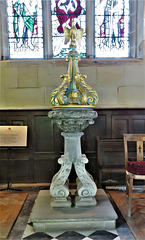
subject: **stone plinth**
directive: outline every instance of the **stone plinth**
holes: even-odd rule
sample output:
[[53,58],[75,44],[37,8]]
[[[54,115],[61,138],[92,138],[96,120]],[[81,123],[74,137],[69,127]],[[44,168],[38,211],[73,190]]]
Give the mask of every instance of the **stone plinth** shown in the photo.
[[96,198],[98,204],[93,207],[79,207],[77,206],[69,208],[52,208],[50,205],[51,199],[50,195],[49,190],[43,190],[39,192],[38,196],[33,208],[30,216],[30,220],[33,224],[33,228],[34,232],[41,232],[46,233],[59,231],[80,230],[86,230],[95,229],[93,230],[102,229],[115,229],[117,216],[106,194],[103,189],[98,189],[97,193]]

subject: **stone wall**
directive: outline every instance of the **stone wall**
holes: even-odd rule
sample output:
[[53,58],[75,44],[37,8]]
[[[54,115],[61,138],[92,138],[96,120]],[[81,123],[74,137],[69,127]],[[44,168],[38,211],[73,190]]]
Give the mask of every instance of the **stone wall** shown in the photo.
[[[130,52],[132,59],[113,60],[83,60],[79,63],[80,73],[87,75],[86,83],[96,90],[99,96],[98,108],[122,108],[120,107],[136,108],[145,107],[145,58],[143,55],[145,48],[145,38],[143,29],[145,29],[145,14],[144,1],[140,0],[135,5],[135,1],[131,1],[130,9],[132,14],[130,28],[131,51]],[[8,36],[6,6],[6,1],[0,0],[0,61],[0,86],[0,109],[8,109],[10,108],[15,109],[51,108],[50,99],[51,92],[58,86],[61,84],[60,75],[67,72],[67,63],[63,60],[35,60],[31,61],[17,60],[7,61],[8,55]],[[94,29],[89,27],[90,21],[87,24],[88,39],[87,44],[87,48],[93,51],[91,39],[92,39],[92,31]],[[47,36],[50,31],[51,27],[45,24],[45,32]],[[45,54],[47,59],[51,53],[46,51]],[[47,23],[48,16],[45,16],[45,22]],[[140,57],[140,59],[133,59],[135,56]],[[50,11],[49,5],[45,7]],[[137,16],[137,24],[136,21],[134,16]],[[49,44],[51,50],[51,40]],[[45,46],[49,43],[45,42]]]
[[[24,61],[22,60],[18,61],[12,60],[14,61],[0,61],[0,109],[15,108],[51,108],[50,99],[51,92],[58,86],[61,84],[61,80],[59,76],[67,72],[67,62],[64,60],[44,60]],[[123,60],[106,61],[100,60],[82,60],[79,64],[80,72],[87,75],[86,83],[96,90],[99,96],[98,108],[115,107],[145,107],[145,60],[125,59]]]

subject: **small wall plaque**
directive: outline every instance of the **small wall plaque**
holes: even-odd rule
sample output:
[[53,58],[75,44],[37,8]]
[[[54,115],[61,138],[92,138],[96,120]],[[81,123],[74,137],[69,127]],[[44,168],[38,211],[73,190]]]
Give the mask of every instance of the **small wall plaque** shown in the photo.
[[27,146],[27,128],[29,127],[25,126],[0,126],[0,147],[14,147],[23,146]]

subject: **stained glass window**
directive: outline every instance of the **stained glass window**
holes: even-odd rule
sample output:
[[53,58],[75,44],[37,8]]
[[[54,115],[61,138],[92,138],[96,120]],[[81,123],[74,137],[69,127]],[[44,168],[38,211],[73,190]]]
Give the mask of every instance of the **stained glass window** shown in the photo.
[[129,21],[130,17],[129,16],[129,0],[95,0],[95,57],[129,57]]
[[84,31],[81,43],[81,44],[82,45],[77,47],[77,51],[80,53],[81,57],[86,57],[86,0],[51,0],[51,9],[52,29],[52,37],[53,53],[53,57],[56,58],[65,58],[69,50],[69,43],[65,45],[64,42],[64,35],[63,28],[66,27],[70,28],[72,24],[72,20],[74,17],[74,20],[75,24],[78,29],[83,28]]
[[42,1],[40,0],[7,0],[7,6],[8,24],[9,44],[10,58],[43,58],[43,38],[42,17]]

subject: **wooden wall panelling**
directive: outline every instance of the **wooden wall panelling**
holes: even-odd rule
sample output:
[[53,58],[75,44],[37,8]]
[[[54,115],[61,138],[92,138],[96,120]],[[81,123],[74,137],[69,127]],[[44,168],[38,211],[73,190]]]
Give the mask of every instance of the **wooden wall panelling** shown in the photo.
[[27,121],[28,129],[28,139],[27,146],[29,150],[28,168],[28,181],[30,182],[34,182],[34,166],[33,161],[34,163],[33,148],[34,144],[33,143],[33,135],[34,131],[33,122],[33,118],[35,111],[30,110],[25,112],[27,112],[28,119],[27,117],[27,119],[28,123]]
[[33,134],[34,142],[34,151],[35,153],[40,152],[52,152],[54,148],[53,128],[53,125],[49,118],[46,116],[42,115],[36,116],[38,115],[34,115],[33,119],[34,123],[34,130]]
[[[143,115],[139,114],[140,113],[134,110],[130,110],[130,112],[128,111],[123,110],[119,113],[114,115],[112,112],[112,138],[122,138],[123,134],[126,133],[145,133],[145,111],[140,111],[144,114]],[[121,113],[122,111],[122,115]]]
[[60,158],[63,153],[63,144],[64,140],[62,136],[61,137],[61,132],[59,128],[57,126],[52,120],[48,118],[48,111],[43,111],[45,112],[39,111],[41,112],[35,112],[33,116],[33,130],[34,128],[33,137],[33,160],[34,178],[34,182],[51,182],[53,175],[59,170],[60,166],[58,163],[58,158]]
[[8,172],[7,171],[7,155],[8,157],[7,153],[7,149],[6,148],[2,148],[1,146],[0,151],[0,182],[2,183],[6,183],[7,181]]
[[106,186],[118,186],[125,185],[125,171],[122,167],[122,169],[117,169],[111,168],[113,169],[109,168],[111,169],[102,169],[101,175],[102,173],[102,180],[101,178],[102,184],[99,185],[103,187],[101,188],[106,188]]
[[1,118],[0,122],[0,126],[3,126],[8,125],[6,120],[2,120]]
[[[110,126],[106,124],[107,132],[108,134],[108,128],[112,129],[111,130],[111,139],[110,137],[108,144],[107,142],[105,143],[106,139],[100,139],[99,153],[99,157],[96,159],[101,159],[101,164],[98,160],[98,168],[101,168],[98,172],[100,185],[119,185],[124,184],[125,175],[124,174],[125,170],[124,165],[124,155],[121,155],[125,152],[123,147],[120,151],[119,140],[119,139],[123,139],[123,134],[126,133],[145,133],[145,110],[139,109],[138,110],[134,109],[120,109],[116,110],[110,109],[111,119],[111,121]],[[123,164],[117,167],[115,163],[112,165],[109,159],[114,159],[114,156],[119,160],[117,161]],[[110,118],[110,115],[108,115],[108,111],[106,111],[106,119]],[[107,162],[111,166],[105,166]],[[114,141],[118,142],[117,145]],[[106,148],[110,148],[110,150],[108,149]],[[108,121],[107,119],[106,122]],[[112,149],[111,147],[112,144]]]
[[[29,182],[28,177],[28,170],[29,172],[28,165],[28,160],[24,160],[19,159],[15,160],[10,160],[10,167],[11,171],[10,175],[11,183],[20,183],[27,182],[25,183]],[[25,178],[25,182],[24,180]]]
[[84,131],[84,135],[82,136],[82,140],[83,146],[81,147],[85,149],[82,150],[89,151],[94,151],[96,147],[96,136],[100,136],[99,137],[104,139],[105,137],[106,139],[106,116],[100,114],[97,119],[94,120],[94,124],[88,126]]
[[7,183],[8,179],[7,164],[7,159],[5,160],[1,159],[0,162],[0,183]]
[[132,133],[145,133],[145,116],[141,115],[133,115],[132,119],[130,121],[130,128],[132,131]]
[[[25,182],[28,182],[28,171],[29,167],[28,165],[29,151],[28,147],[24,148],[18,147],[20,148],[15,148],[11,147],[9,151],[10,152],[9,158],[10,170],[10,177],[11,183],[16,182],[23,182],[25,178]],[[0,125],[18,125],[16,126],[28,125],[27,122],[27,113],[26,116],[24,112],[21,114],[16,111],[4,111],[1,113],[0,111]],[[7,152],[8,150],[5,148],[6,155],[5,160],[3,160],[0,163],[2,164],[2,171],[0,175],[4,175],[2,178],[6,183],[7,181],[8,161],[7,156]],[[0,153],[0,160],[1,158],[3,159],[3,157],[2,153]],[[3,124],[3,122],[5,123],[7,124]]]
[[85,153],[89,161],[86,165],[86,169],[92,176],[94,180],[97,184],[98,185],[97,170],[97,165],[96,156],[96,152],[94,151],[90,152],[87,152]]
[[53,122],[54,136],[53,134],[54,140],[54,154],[55,152],[54,157],[54,175],[60,168],[60,163],[59,165],[58,160],[61,156],[62,155],[64,154],[64,138],[61,134],[62,131],[58,127],[55,122],[54,124]]
[[[111,116],[112,118],[112,111],[106,110],[99,110],[98,112],[99,116],[101,113],[101,115],[104,114],[105,116],[105,127],[106,133],[105,140],[107,138],[111,138],[111,128],[110,127],[112,123],[111,119],[112,121]],[[102,138],[104,137],[99,137]]]
[[27,116],[26,115],[18,116],[20,115],[16,115],[14,116],[10,116],[10,121],[9,119],[10,125],[21,126],[27,126],[28,124]]
[[[9,167],[10,173],[11,183],[16,182],[23,182],[25,178],[26,183],[27,181],[28,183],[28,152],[25,152],[25,149],[15,148],[10,148],[9,151]],[[3,151],[2,147],[0,150],[0,182],[3,182],[3,180],[7,182],[8,163],[8,150],[6,147]]]
[[[22,125],[26,126],[27,124],[27,120],[28,116],[27,112],[24,111],[20,112],[22,111],[14,111],[10,110],[12,111],[8,110],[10,111],[0,111],[0,122],[3,121],[7,122],[6,123],[6,125],[11,125],[24,126]],[[21,114],[19,113],[21,112]]]
[[29,151],[28,147],[18,147],[12,148],[14,147],[10,148],[10,170],[11,182],[14,183],[19,183],[19,182],[23,183],[23,179],[25,179],[25,182],[29,182],[29,162],[28,164],[29,158]]
[[[25,183],[29,182],[29,146],[26,147],[11,148],[10,151],[10,165],[11,173],[10,171],[11,182],[14,183],[23,183],[25,178]],[[10,111],[9,118],[9,123],[10,125],[21,126],[28,126],[28,113],[25,111],[20,112],[14,111],[16,112]],[[27,138],[28,140],[29,136],[27,136]],[[28,131],[29,133],[29,128]]]
[[125,116],[120,115],[122,116],[112,115],[112,138],[122,138],[124,133],[128,133],[129,131],[129,116],[123,115]]
[[41,112],[34,113],[33,118],[33,164],[34,178],[34,182],[50,182],[53,174],[54,172],[54,142],[53,125],[49,118],[48,119],[47,112],[45,111],[43,112],[39,111]]
[[55,122],[54,124],[52,119],[51,121],[52,121],[54,136],[53,134],[54,140],[55,153],[59,154],[63,154],[64,152],[64,137],[61,135],[62,131],[57,125]]
[[5,113],[0,111],[0,124],[1,126],[5,125],[4,126],[6,125],[10,125],[10,120],[8,116],[6,115],[8,114],[3,114]]
[[47,182],[45,183],[50,183],[54,173],[54,169],[53,158],[51,158],[51,155],[47,155],[48,156],[46,158],[43,158],[42,155],[40,159],[34,158],[34,182],[37,183],[43,183]]
[[99,117],[93,121],[95,121],[94,124],[90,125],[84,130],[84,134],[82,137],[82,153],[86,155],[89,161],[86,165],[86,168],[88,172],[92,175],[95,181],[97,181],[97,169],[96,152],[96,136],[98,136],[101,138],[106,138],[106,115],[101,113],[97,116]]
[[[13,182],[50,182],[54,174],[59,170],[60,166],[57,161],[64,151],[64,140],[61,134],[61,130],[48,117],[48,110],[0,110],[0,125],[28,125],[28,147],[20,149],[15,148],[11,150],[11,176]],[[117,184],[123,184],[124,178],[124,151],[122,143],[122,133],[145,133],[145,109],[97,109],[98,117],[93,125],[91,125],[84,131],[84,135],[82,138],[82,153],[86,154],[90,162],[86,166],[87,170],[92,174],[93,178],[98,180],[103,186]],[[0,151],[0,182],[6,182],[7,168],[6,149]],[[75,182],[76,173],[72,171],[71,177],[71,181]],[[100,139],[100,145],[96,147],[96,139],[97,135]]]
[[100,187],[108,185],[117,185],[124,184],[125,182],[125,170],[124,155],[124,151],[123,140],[117,139],[110,139],[100,140],[98,137],[97,139],[97,153],[98,159],[97,174],[98,180]]

